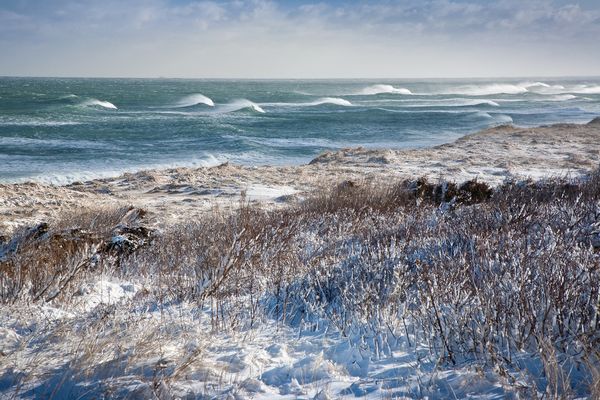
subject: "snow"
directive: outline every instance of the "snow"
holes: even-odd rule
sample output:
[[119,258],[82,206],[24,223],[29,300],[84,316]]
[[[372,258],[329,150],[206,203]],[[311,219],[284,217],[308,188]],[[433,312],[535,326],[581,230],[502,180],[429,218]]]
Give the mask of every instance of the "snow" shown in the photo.
[[288,186],[270,186],[255,184],[248,187],[246,191],[246,195],[249,201],[262,201],[271,200],[285,196],[289,196],[298,193],[298,190],[292,187]]
[[115,396],[147,397],[160,392],[165,398],[198,396],[209,393],[217,398],[290,399],[329,399],[342,397],[371,399],[392,398],[449,398],[501,399],[507,395],[495,373],[483,375],[466,367],[449,370],[438,370],[425,347],[415,349],[401,340],[389,357],[377,358],[372,350],[325,326],[316,330],[292,326],[267,318],[249,329],[214,331],[209,307],[200,308],[196,303],[179,302],[160,305],[143,298],[144,284],[105,278],[81,286],[71,305],[32,305],[18,313],[9,306],[0,310],[0,346],[3,356],[0,366],[0,398],[12,398],[15,393],[13,383],[26,373],[34,377],[22,383],[16,398],[44,397],[52,393],[55,398],[96,397],[108,390],[116,390]]

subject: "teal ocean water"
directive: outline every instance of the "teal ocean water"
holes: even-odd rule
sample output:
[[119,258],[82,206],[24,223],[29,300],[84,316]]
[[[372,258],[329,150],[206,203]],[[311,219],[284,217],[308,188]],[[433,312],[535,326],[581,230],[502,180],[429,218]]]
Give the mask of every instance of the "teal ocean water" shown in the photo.
[[38,181],[60,183],[114,175],[143,168],[211,165],[226,161],[248,164],[293,164],[307,162],[322,151],[352,146],[410,148],[440,144],[488,127],[509,123],[521,126],[534,126],[559,122],[585,123],[600,115],[600,78],[580,79],[448,80],[416,81],[363,80],[259,81],[234,80],[1,78],[0,79],[0,182]]

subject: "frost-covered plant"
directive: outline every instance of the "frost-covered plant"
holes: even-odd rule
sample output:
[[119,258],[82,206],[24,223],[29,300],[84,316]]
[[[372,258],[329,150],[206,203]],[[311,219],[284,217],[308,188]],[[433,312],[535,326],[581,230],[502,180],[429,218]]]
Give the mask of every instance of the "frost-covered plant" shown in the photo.
[[[400,343],[419,348],[425,346],[437,366],[472,365],[494,368],[507,384],[518,386],[520,373],[540,369],[545,374],[530,377],[537,386],[525,395],[532,396],[544,391],[550,397],[598,394],[600,331],[600,171],[578,181],[557,180],[507,183],[493,190],[480,182],[432,184],[424,180],[394,184],[345,182],[330,190],[311,194],[305,201],[282,209],[264,210],[243,204],[231,215],[215,212],[197,221],[166,227],[151,242],[108,253],[112,259],[100,268],[84,267],[87,276],[104,273],[145,282],[145,303],[157,305],[191,301],[210,311],[213,330],[244,330],[270,317],[301,330],[325,328],[344,337],[367,358],[387,358]],[[43,237],[29,237],[19,249],[5,249],[0,268],[5,274],[0,280],[1,301],[50,300],[43,288],[49,284],[66,298],[78,285],[70,285],[80,259],[89,260],[98,250],[115,231],[107,227],[99,240],[71,241],[65,251],[50,247]],[[37,245],[57,255],[47,258],[35,251]],[[69,279],[68,285],[56,285],[51,275],[60,270],[59,282]],[[45,272],[37,272],[41,265],[47,265]]]

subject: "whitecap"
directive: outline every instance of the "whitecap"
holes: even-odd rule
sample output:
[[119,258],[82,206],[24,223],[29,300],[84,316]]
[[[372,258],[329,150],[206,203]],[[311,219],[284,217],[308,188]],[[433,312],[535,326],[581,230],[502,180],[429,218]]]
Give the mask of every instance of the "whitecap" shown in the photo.
[[248,109],[260,113],[266,113],[262,107],[255,103],[249,100],[245,99],[240,99],[232,101],[233,102],[218,107],[218,112],[226,113],[238,111]]
[[525,83],[521,83],[520,85],[526,88],[539,87],[549,88],[552,86],[543,82],[523,82]]
[[85,101],[84,101],[79,105],[86,107],[101,107],[103,108],[117,110],[117,108],[113,103],[106,101],[95,99],[90,99]]
[[305,107],[316,106],[326,104],[330,104],[343,106],[348,107],[353,105],[351,102],[342,98],[326,97],[311,102],[293,103],[286,103],[282,102],[272,103],[261,103],[261,106],[267,106],[290,107]]
[[551,101],[567,101],[577,99],[578,97],[574,95],[570,94],[562,94],[560,95],[556,95],[546,100]]
[[58,99],[62,100],[73,99],[80,97],[74,94],[67,94],[69,95],[62,96]]
[[212,99],[200,93],[196,93],[183,97],[180,101],[176,103],[173,107],[178,108],[190,107],[196,105],[203,104],[212,107],[216,106],[215,105]]
[[413,93],[409,89],[403,88],[397,88],[391,85],[385,84],[376,84],[364,88],[360,91],[353,94],[358,95],[366,95],[389,94],[395,94],[410,95]]
[[587,94],[600,94],[600,85],[595,86],[591,86],[583,85],[571,90],[568,91],[572,93]]
[[495,107],[501,106],[495,101],[487,99],[466,99],[456,98],[454,99],[449,99],[433,100],[421,102],[413,104],[407,104],[402,106],[407,107],[462,107],[483,106],[485,105]]
[[439,94],[456,94],[474,96],[482,96],[496,94],[522,94],[528,92],[528,89],[522,85],[499,83],[492,83],[494,84],[478,85],[469,85],[456,87],[441,91]]
[[326,98],[322,98],[310,103],[305,103],[306,105],[313,106],[325,104],[331,104],[343,106],[352,106],[352,103],[349,101],[341,98],[337,98],[327,97]]

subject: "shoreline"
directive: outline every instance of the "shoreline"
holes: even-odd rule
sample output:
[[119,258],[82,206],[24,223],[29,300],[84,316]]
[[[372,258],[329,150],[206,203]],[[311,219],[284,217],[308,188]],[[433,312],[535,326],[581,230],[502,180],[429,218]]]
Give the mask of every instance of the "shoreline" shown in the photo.
[[8,234],[20,225],[29,225],[47,220],[60,213],[73,209],[130,205],[147,209],[155,218],[158,226],[188,219],[216,208],[227,210],[236,208],[243,193],[247,201],[273,207],[288,203],[310,191],[331,187],[343,181],[412,180],[424,177],[433,181],[445,180],[459,182],[476,179],[494,186],[507,180],[540,179],[551,177],[577,177],[600,166],[600,117],[586,124],[559,124],[529,128],[522,128],[506,125],[491,128],[464,136],[451,143],[425,148],[405,150],[350,148],[322,153],[307,164],[283,166],[249,166],[226,163],[210,167],[154,169],[60,186],[33,182],[0,184],[0,235]]

